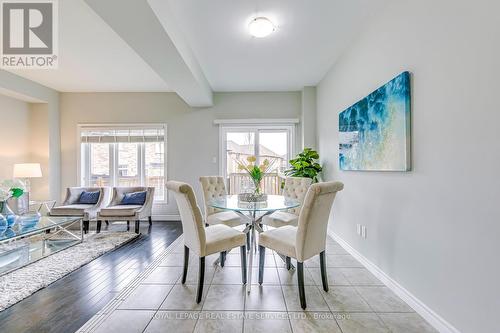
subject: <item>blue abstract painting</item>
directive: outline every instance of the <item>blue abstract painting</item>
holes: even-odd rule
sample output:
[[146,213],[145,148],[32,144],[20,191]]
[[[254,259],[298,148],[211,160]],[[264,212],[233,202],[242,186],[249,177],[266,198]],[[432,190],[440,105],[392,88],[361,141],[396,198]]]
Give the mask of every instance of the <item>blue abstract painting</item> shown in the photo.
[[339,114],[339,165],[341,170],[401,171],[409,171],[411,167],[410,154],[410,104],[410,72],[403,72],[389,82],[355,104]]

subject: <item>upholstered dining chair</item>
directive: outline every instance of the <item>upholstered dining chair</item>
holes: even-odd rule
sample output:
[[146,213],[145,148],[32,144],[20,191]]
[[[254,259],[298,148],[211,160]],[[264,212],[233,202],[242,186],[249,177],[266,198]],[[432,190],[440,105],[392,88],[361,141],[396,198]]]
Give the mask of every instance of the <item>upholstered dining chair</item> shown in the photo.
[[184,238],[184,266],[182,280],[183,285],[186,280],[189,262],[189,255],[190,251],[194,252],[199,258],[199,276],[196,303],[200,303],[203,291],[205,267],[205,257],[211,254],[227,251],[239,246],[241,255],[242,283],[246,285],[246,243],[245,234],[224,224],[218,224],[205,227],[201,213],[192,188],[189,184],[175,181],[168,181],[166,187],[174,193],[177,203],[182,223]]
[[100,231],[102,221],[105,221],[107,225],[111,221],[127,221],[127,228],[129,227],[130,221],[135,221],[135,232],[139,234],[139,227],[140,221],[147,218],[150,226],[152,223],[152,209],[154,197],[154,187],[149,187],[138,186],[134,187],[113,187],[112,198],[108,206],[101,208],[97,215],[97,230]]
[[[220,176],[203,176],[199,178],[203,193],[203,199],[205,211],[205,221],[206,225],[210,225],[223,224],[232,227],[238,226],[245,222],[238,214],[232,211],[227,211],[219,210],[208,205],[208,201],[227,195],[224,178]],[[224,267],[226,255],[226,252],[222,252],[220,258],[220,263],[221,267]],[[247,245],[248,247],[250,234],[248,232],[247,237]]]
[[[283,188],[282,195],[288,198],[298,200],[302,204],[303,202],[309,187],[311,186],[312,180],[311,178],[299,177],[289,177],[285,179],[285,184]],[[299,214],[300,214],[301,206],[286,211],[278,211],[263,217],[262,224],[277,228],[280,227],[289,225],[293,226],[297,226]]]
[[201,176],[199,179],[203,192],[204,205],[205,211],[205,223],[209,225],[222,224],[232,227],[238,226],[244,223],[239,215],[232,211],[224,211],[208,206],[208,201],[227,195],[227,193],[223,177],[219,176]]
[[[83,228],[85,233],[87,233],[89,229],[89,222],[97,217],[97,214],[102,207],[106,205],[109,193],[109,189],[105,187],[69,187],[66,191],[66,195],[64,200],[60,206],[53,207],[48,214],[50,216],[81,216],[83,221]],[[99,233],[99,227],[97,231]]]
[[259,236],[259,284],[262,284],[263,280],[265,255],[265,247],[288,257],[297,259],[297,273],[300,303],[302,308],[306,309],[306,301],[304,283],[303,263],[308,259],[319,254],[323,289],[328,292],[328,284],[326,270],[325,254],[327,231],[327,227],[331,209],[336,193],[342,190],[344,186],[341,182],[325,182],[311,185],[305,197],[302,209],[300,213],[297,227],[293,226],[286,226],[262,232]]

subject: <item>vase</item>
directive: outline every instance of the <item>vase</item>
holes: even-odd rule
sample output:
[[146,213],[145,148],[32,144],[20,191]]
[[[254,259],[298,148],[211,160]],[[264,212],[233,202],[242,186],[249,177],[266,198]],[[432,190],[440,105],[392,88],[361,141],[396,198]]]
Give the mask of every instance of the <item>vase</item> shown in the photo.
[[6,219],[7,223],[7,227],[11,227],[16,223],[17,217],[16,215],[9,206],[7,201],[2,201],[0,204],[1,207],[0,214]]
[[7,220],[1,213],[0,215],[0,236],[3,236],[4,232],[6,231],[8,227]]
[[259,196],[261,193],[261,180],[258,180],[252,179],[254,187],[253,193],[255,196]]

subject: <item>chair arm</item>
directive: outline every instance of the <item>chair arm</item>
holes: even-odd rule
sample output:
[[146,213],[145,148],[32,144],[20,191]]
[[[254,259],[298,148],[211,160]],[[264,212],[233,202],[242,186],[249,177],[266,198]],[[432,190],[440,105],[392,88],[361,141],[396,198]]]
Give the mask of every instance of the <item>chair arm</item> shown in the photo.
[[152,212],[152,208],[154,199],[154,192],[155,188],[153,187],[149,187],[147,188],[146,199],[144,204],[137,212],[137,214],[142,217],[147,216],[151,216]]

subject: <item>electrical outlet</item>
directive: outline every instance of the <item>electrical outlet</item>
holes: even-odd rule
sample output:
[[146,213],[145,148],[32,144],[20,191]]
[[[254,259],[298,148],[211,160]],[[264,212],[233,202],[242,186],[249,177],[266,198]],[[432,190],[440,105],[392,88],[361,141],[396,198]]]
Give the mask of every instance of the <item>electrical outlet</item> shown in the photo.
[[357,224],[356,227],[357,225],[357,234],[360,235],[361,235],[361,224]]
[[367,227],[363,225],[361,228],[361,235],[363,239],[366,239],[367,237],[366,228]]

